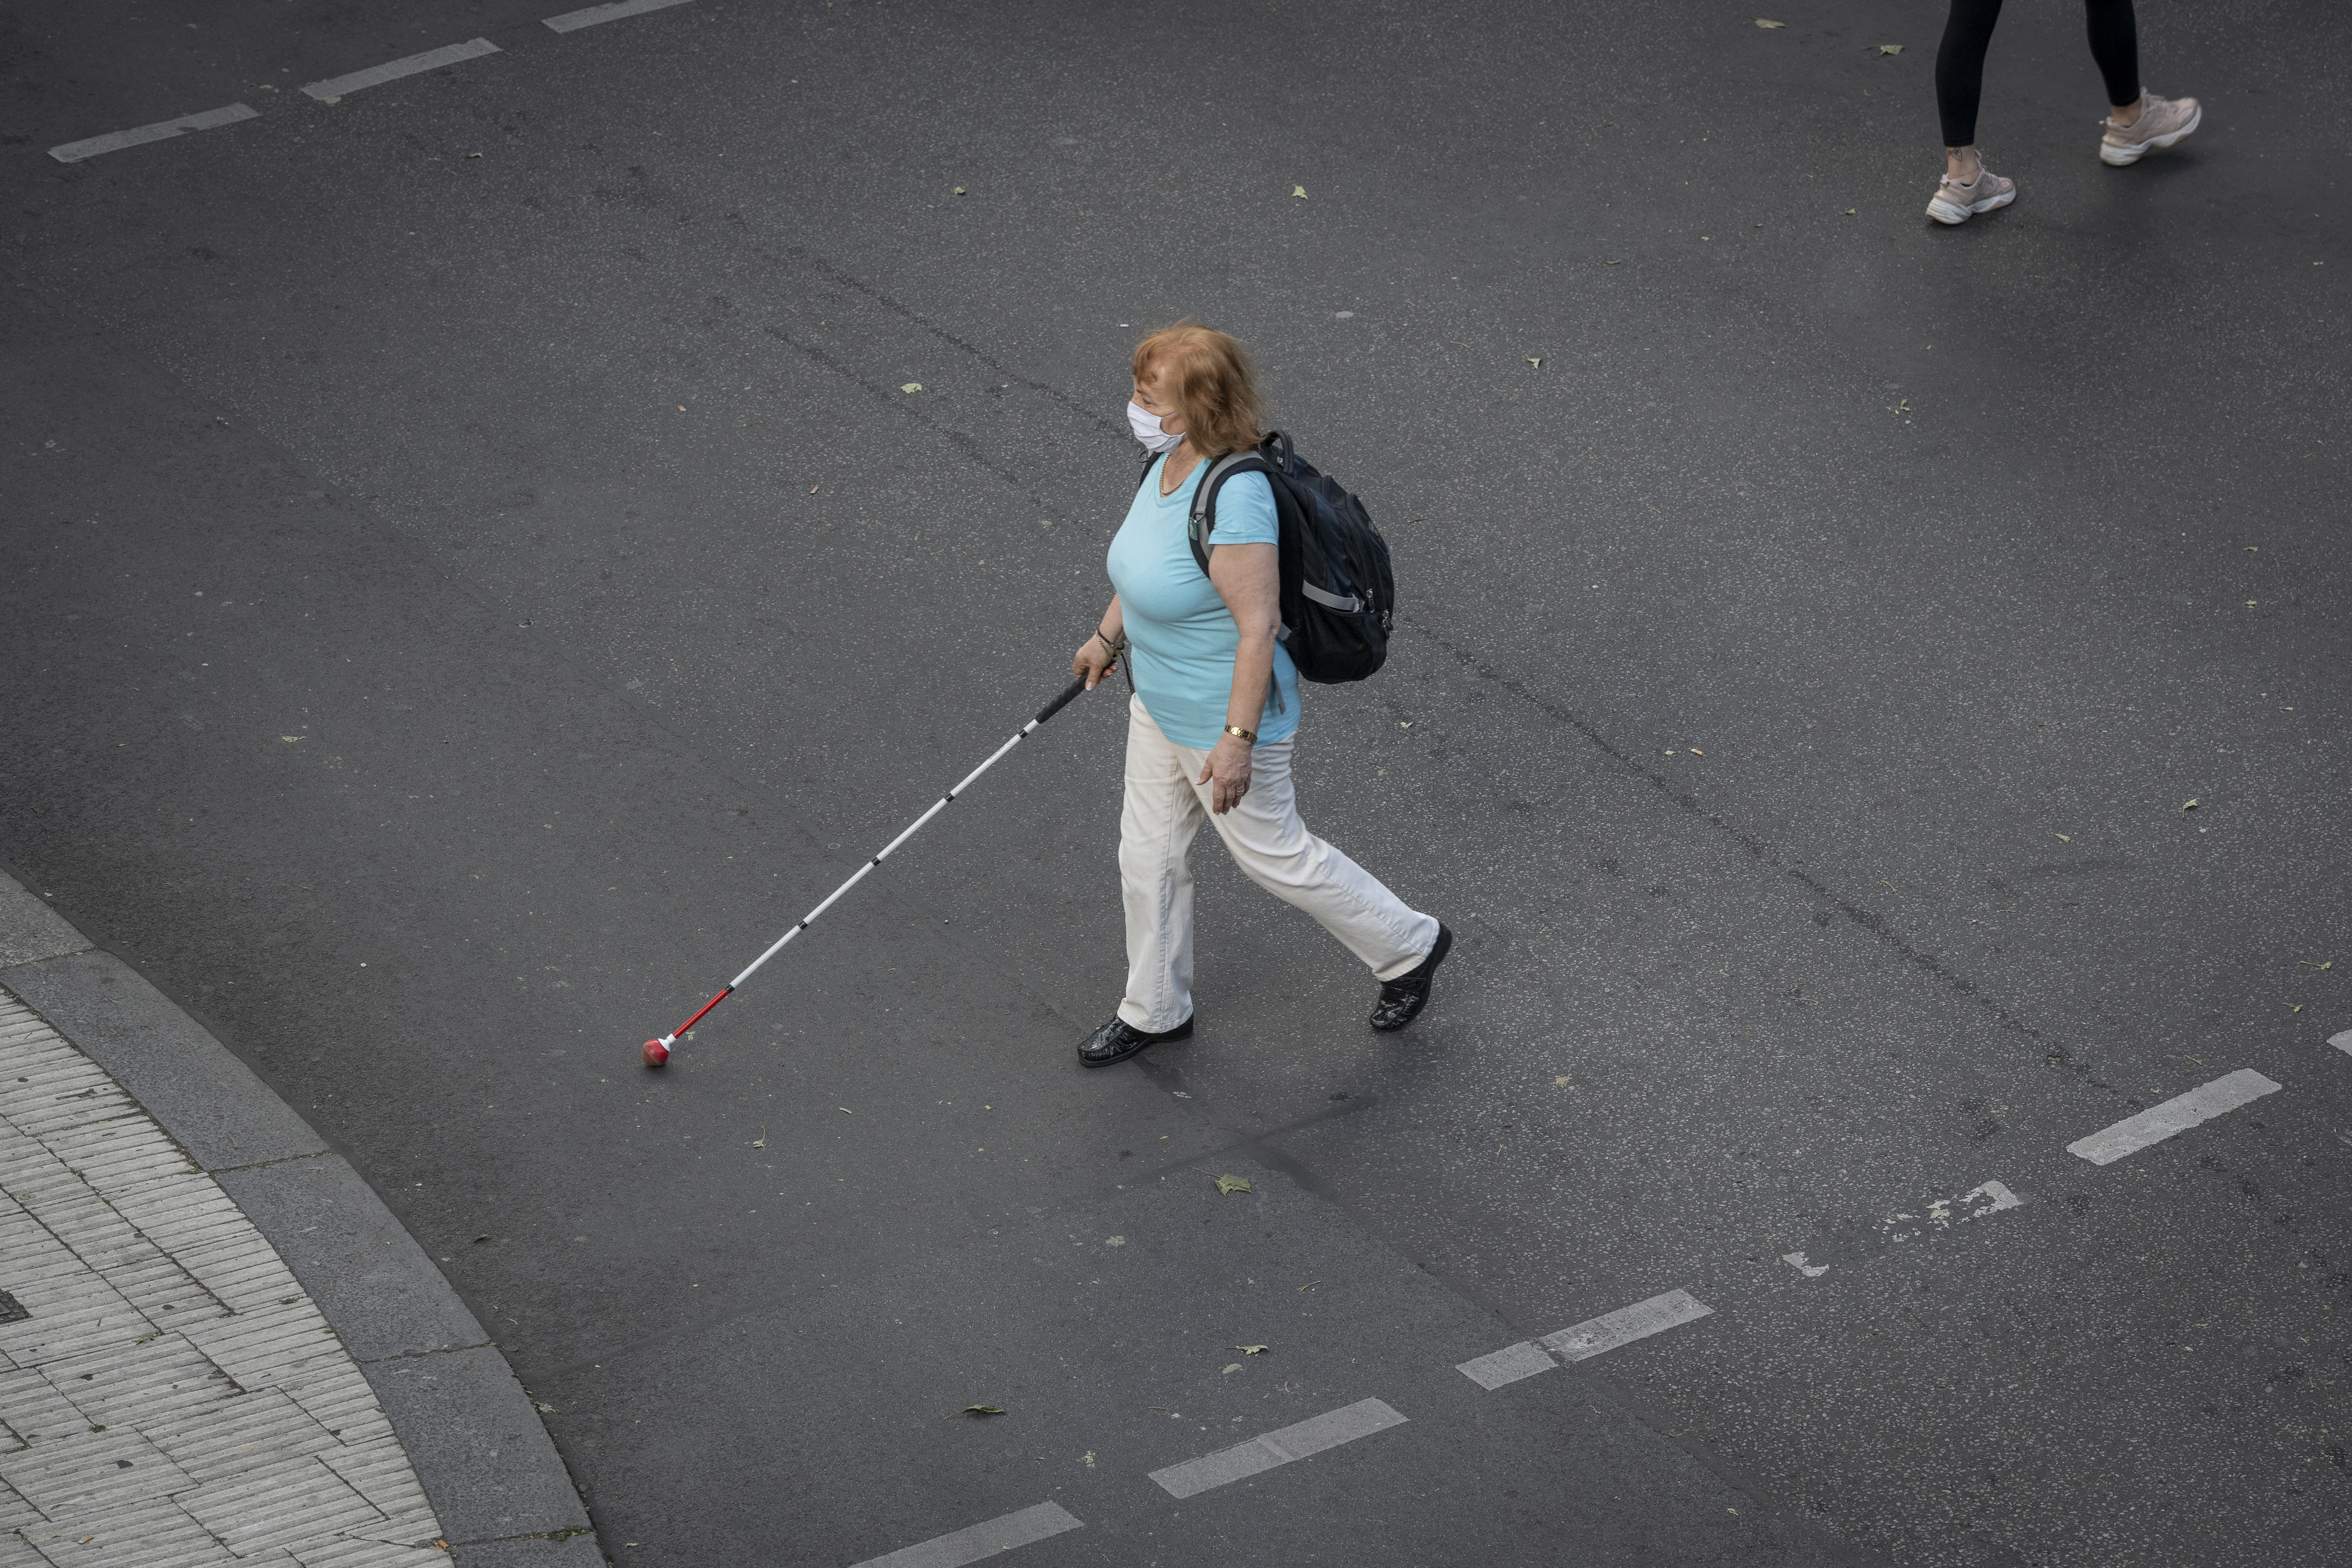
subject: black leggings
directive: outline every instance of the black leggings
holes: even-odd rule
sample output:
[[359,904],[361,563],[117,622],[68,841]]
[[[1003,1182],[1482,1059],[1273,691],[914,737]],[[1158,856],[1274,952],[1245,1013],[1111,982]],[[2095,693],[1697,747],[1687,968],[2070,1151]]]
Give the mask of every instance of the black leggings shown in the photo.
[[[1984,59],[2003,0],[1952,0],[1937,62],[1936,82],[1945,144],[1955,148],[1974,144]],[[2136,20],[2131,0],[2085,0],[2084,9],[2091,51],[2104,76],[2110,104],[2129,104],[2139,98]]]

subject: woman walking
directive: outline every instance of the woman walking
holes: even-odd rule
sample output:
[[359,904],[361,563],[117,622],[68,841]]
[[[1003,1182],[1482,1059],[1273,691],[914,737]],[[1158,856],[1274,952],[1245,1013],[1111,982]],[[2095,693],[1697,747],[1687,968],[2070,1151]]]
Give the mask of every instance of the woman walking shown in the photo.
[[[1975,139],[1984,60],[2003,0],[1952,0],[1936,66],[1937,92],[1948,159],[1948,170],[1928,206],[1927,215],[1943,225],[1958,225],[1974,215],[2006,205],[2016,197],[2015,182],[1985,170]],[[2201,110],[2196,99],[2168,100],[2147,92],[2139,80],[2136,21],[2132,0],[2084,0],[2090,48],[2105,79],[2111,112],[2102,123],[2101,160],[2113,166],[2131,165],[2150,151],[2168,148],[2194,132],[2201,121]]]
[[1433,917],[1412,910],[1350,858],[1305,829],[1294,797],[1290,762],[1299,710],[1297,671],[1279,642],[1277,520],[1271,483],[1262,472],[1234,474],[1218,492],[1206,577],[1192,551],[1187,524],[1195,489],[1214,459],[1261,440],[1259,399],[1242,347],[1227,334],[1185,321],[1146,337],[1134,352],[1129,422],[1139,441],[1160,456],[1148,469],[1107,558],[1115,594],[1097,632],[1076,653],[1073,668],[1093,688],[1126,656],[1132,684],[1119,856],[1129,967],[1126,993],[1114,1016],[1078,1046],[1084,1065],[1103,1068],[1192,1031],[1192,886],[1186,856],[1204,816],[1251,879],[1318,919],[1382,982],[1369,1021],[1375,1030],[1402,1029],[1428,1003],[1432,977],[1451,946],[1452,933]]

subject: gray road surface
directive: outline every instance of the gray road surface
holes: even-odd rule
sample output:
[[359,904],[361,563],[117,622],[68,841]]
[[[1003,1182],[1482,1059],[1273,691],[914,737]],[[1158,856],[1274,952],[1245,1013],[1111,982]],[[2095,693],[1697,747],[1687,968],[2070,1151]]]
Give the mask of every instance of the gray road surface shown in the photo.
[[[501,1339],[623,1564],[855,1563],[1051,1502],[1080,1523],[1019,1548],[1024,1563],[2260,1563],[2316,1560],[2352,1521],[2346,1381],[2352,1092],[2345,702],[2346,18],[2307,4],[2143,7],[2147,79],[2209,106],[2184,148],[2121,172],[2095,161],[2098,81],[2068,5],[2017,0],[1996,43],[1982,137],[2021,200],[1958,231],[1929,226],[1937,8],[1913,0],[1697,5],[688,4],[559,35],[522,4],[70,6],[0,4],[0,390],[11,454],[0,534],[0,859],[210,1024],[369,1178]],[[1191,312],[1243,333],[1265,363],[1279,423],[1364,495],[1396,549],[1404,617],[1390,668],[1361,688],[1310,690],[1298,763],[1310,822],[1462,933],[1430,1015],[1401,1038],[1369,1035],[1365,976],[1203,845],[1199,1034],[1127,1069],[1083,1074],[1070,1047],[1116,1001],[1118,695],[1078,703],[719,1014],[656,1079],[635,1048],[684,1015],[1052,692],[1106,595],[1100,558],[1134,472],[1118,408],[1138,331]],[[1371,1399],[1405,1421],[1181,1501],[1147,1475]],[[1454,1368],[1679,1289],[1712,1313],[1489,1391]],[[2242,1069],[2282,1087],[2108,1164],[2068,1146]],[[300,86],[479,37],[499,51],[319,102]],[[237,103],[256,117],[61,164],[46,149]]]

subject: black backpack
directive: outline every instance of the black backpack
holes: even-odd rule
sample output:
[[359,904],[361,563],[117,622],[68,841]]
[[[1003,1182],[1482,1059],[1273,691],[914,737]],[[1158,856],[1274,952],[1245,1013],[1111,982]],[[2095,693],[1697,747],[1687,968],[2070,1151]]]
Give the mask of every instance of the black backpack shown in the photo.
[[1297,457],[1289,436],[1274,430],[1254,449],[1228,454],[1214,462],[1194,493],[1188,531],[1192,553],[1206,575],[1217,490],[1235,473],[1260,472],[1266,474],[1277,511],[1280,637],[1303,679],[1328,685],[1361,680],[1383,665],[1395,604],[1389,548],[1357,496]]

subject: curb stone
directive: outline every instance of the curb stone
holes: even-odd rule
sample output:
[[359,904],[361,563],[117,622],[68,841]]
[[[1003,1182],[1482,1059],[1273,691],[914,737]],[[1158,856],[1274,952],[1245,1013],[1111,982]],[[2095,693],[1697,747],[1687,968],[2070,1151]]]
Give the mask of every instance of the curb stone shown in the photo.
[[487,1333],[424,1251],[356,1172],[212,1034],[119,959],[100,950],[15,879],[0,870],[0,983],[108,1074],[227,1193],[305,1289],[373,1389],[452,1546],[453,1560],[466,1568],[598,1568],[606,1562],[575,1487],[530,1401]]

